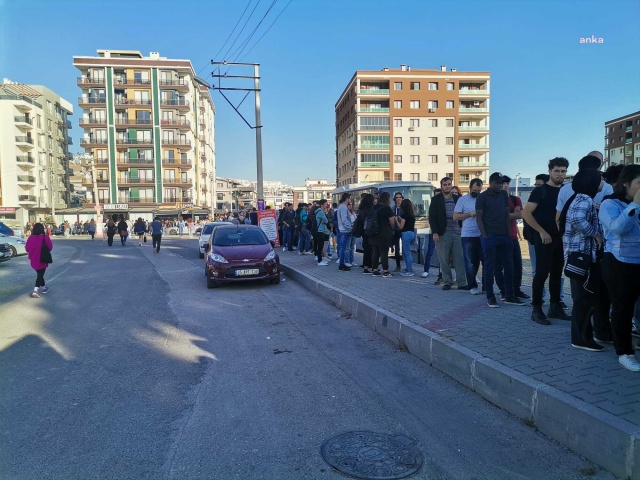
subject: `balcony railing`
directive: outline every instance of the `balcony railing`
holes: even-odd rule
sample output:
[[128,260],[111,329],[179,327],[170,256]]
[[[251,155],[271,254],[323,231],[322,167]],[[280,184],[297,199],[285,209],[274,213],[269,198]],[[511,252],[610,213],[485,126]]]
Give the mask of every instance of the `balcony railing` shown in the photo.
[[73,145],[73,142],[72,137],[67,137],[67,144],[69,145]]
[[35,164],[35,158],[27,155],[24,155],[20,156],[16,156],[16,159],[17,163],[26,163]]
[[80,126],[87,125],[102,125],[106,124],[106,117],[104,118],[82,117],[79,121]]
[[159,80],[159,84],[161,87],[164,86],[173,86],[184,87],[188,87],[188,85],[186,82],[178,80],[161,80],[163,79]]
[[471,180],[470,179],[464,180],[463,181],[462,179],[457,182],[458,185],[469,185]]
[[364,167],[384,167],[388,168],[390,166],[390,162],[360,162],[359,166]]
[[116,97],[114,101],[116,105],[129,105],[148,106],[152,106],[152,99],[131,99],[124,97]]
[[391,144],[370,144],[364,143],[360,145],[360,148],[365,149],[389,149],[390,145]]
[[161,163],[168,165],[191,165],[191,162],[192,163],[190,159],[168,158],[163,158]]
[[485,144],[481,144],[480,143],[476,144],[458,144],[458,148],[463,149],[487,149],[489,145]]
[[84,77],[78,77],[77,80],[77,84],[80,85],[104,85],[105,81],[104,77],[99,77],[95,78],[83,76]]
[[179,126],[190,127],[190,121],[188,120],[161,120],[161,126]]
[[109,179],[105,178],[97,178],[96,182],[99,184],[107,184],[109,183]]
[[476,89],[462,88],[458,91],[460,95],[488,95],[490,90],[486,89]]
[[136,119],[125,117],[119,117],[115,119],[115,124],[118,125],[152,125],[153,121],[150,119],[143,118],[141,119]]
[[479,131],[488,130],[489,127],[487,126],[459,126],[459,131]]
[[126,138],[119,138],[117,139],[116,140],[116,144],[121,145],[152,145],[154,140],[150,138],[148,139]]
[[125,196],[119,196],[118,199],[118,203],[155,203],[155,197],[147,198],[133,197]]
[[182,179],[169,177],[165,177],[164,179],[163,177],[163,183],[169,185],[188,185],[190,188],[194,182],[190,179]]
[[478,162],[458,162],[458,166],[461,167],[486,167],[488,162],[484,161],[480,161]]
[[161,142],[163,146],[164,145],[172,145],[191,146],[191,144],[190,140],[169,139],[165,139],[163,138]]
[[17,176],[17,181],[20,182],[25,182],[34,183],[37,181],[36,180],[35,176],[25,175],[21,175]]
[[31,125],[32,125],[33,119],[32,119],[27,116],[16,116],[15,115],[14,120],[16,123],[25,123]]
[[81,97],[78,99],[78,103],[81,104],[105,104],[106,102],[106,96],[100,96],[96,97],[90,96],[92,97]]
[[120,77],[114,77],[114,85],[135,85],[150,86],[152,80],[148,79],[128,78]]
[[123,183],[150,184],[154,184],[156,179],[152,178],[148,178],[128,177],[119,177],[118,180],[119,183]]
[[164,106],[173,107],[189,107],[190,104],[188,100],[173,99],[169,100],[165,99],[160,101],[161,105],[161,106],[166,107]]
[[359,91],[360,94],[371,95],[388,95],[390,91],[388,90],[390,89],[371,89],[361,88]]
[[28,143],[32,145],[33,145],[33,138],[28,136],[16,136],[15,139],[16,142],[21,143]]
[[96,158],[95,160],[96,164],[107,164],[109,163],[109,159],[107,158]]
[[66,126],[68,129],[72,129],[73,128],[72,126],[72,122],[68,120],[66,122]]
[[147,158],[127,157],[118,157],[117,159],[117,163],[124,164],[142,164],[149,165],[154,163],[154,159],[152,158]]
[[83,138],[80,143],[81,145],[86,144],[106,145],[108,142],[107,138],[97,138],[83,137]]
[[177,197],[163,197],[163,202],[168,203],[179,203],[177,202],[186,203],[192,203],[192,198],[190,197],[181,197],[183,198]]
[[458,112],[465,113],[488,113],[488,108],[481,108],[477,107],[477,108],[464,107],[460,107]]
[[389,108],[387,107],[360,107],[359,111],[363,113],[387,113],[389,112]]
[[34,195],[19,195],[18,198],[18,202],[28,202],[33,203],[37,202],[37,197]]

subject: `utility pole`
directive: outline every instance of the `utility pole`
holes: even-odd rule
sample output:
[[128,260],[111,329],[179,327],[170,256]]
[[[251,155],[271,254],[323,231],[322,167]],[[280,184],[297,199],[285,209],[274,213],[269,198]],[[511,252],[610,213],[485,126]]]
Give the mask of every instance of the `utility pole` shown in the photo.
[[[259,64],[245,63],[217,62],[211,59],[211,64],[217,66],[217,74],[212,71],[211,77],[218,79],[218,85],[209,86],[213,90],[217,90],[249,127],[256,130],[256,152],[257,174],[257,191],[259,199],[264,199],[262,159],[262,147],[260,105],[259,68]],[[255,126],[251,125],[238,110],[241,105],[252,90],[255,94]],[[240,66],[245,67],[254,66],[253,76],[227,75],[228,73],[220,74],[220,65],[225,66]],[[232,79],[230,78],[247,79],[254,79],[254,88],[230,88],[221,86],[221,79]],[[237,106],[232,103],[223,92],[226,91],[244,91],[248,92]]]

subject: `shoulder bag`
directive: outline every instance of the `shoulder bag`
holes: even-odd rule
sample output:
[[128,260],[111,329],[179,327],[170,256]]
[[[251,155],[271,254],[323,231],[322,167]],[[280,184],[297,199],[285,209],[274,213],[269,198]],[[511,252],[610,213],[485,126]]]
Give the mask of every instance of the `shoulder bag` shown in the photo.
[[53,263],[51,252],[51,251],[46,244],[45,240],[45,236],[43,235],[41,251],[40,257],[40,261],[43,263],[49,264]]

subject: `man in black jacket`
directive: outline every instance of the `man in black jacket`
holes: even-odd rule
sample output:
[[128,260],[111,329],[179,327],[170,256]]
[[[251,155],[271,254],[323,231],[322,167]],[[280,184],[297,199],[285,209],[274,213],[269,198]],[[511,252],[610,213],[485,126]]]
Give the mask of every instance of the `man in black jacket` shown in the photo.
[[460,227],[459,222],[453,219],[454,208],[459,196],[452,193],[452,179],[444,176],[440,181],[442,193],[433,197],[429,209],[429,221],[434,240],[436,244],[436,249],[444,282],[443,290],[451,290],[453,283],[452,273],[449,264],[449,258],[453,258],[458,289],[468,290],[466,277]]

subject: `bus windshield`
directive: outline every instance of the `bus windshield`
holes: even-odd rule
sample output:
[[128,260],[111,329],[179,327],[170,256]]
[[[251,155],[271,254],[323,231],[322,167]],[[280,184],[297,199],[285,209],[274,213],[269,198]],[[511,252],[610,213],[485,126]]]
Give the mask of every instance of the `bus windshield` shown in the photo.
[[429,205],[432,197],[433,187],[425,186],[416,186],[406,185],[408,186],[394,187],[386,187],[382,186],[379,190],[380,193],[385,191],[389,193],[392,203],[395,193],[400,192],[405,199],[409,199],[412,203],[414,208],[415,217],[427,217]]

